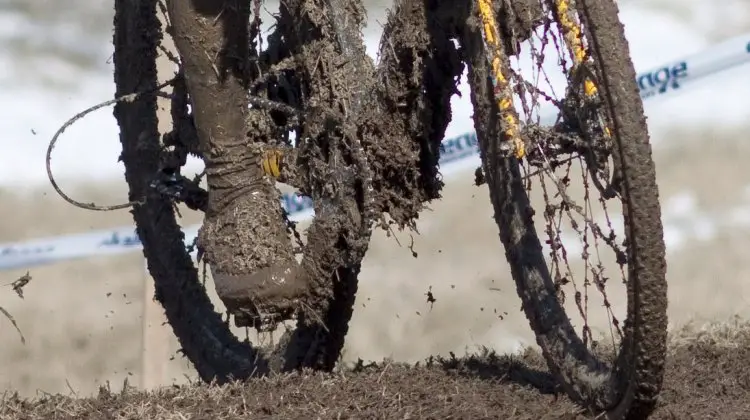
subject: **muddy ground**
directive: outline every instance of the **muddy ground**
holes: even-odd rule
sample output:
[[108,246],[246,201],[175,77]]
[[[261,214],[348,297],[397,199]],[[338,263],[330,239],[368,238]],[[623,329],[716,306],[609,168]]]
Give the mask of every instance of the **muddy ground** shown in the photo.
[[[418,367],[386,362],[327,374],[316,373],[292,374],[221,387],[191,385],[168,387],[153,393],[138,392],[130,388],[119,392],[103,387],[96,398],[77,399],[72,396],[45,396],[29,401],[6,395],[0,402],[0,419],[100,419],[107,418],[130,419],[210,419],[215,418],[290,419],[313,418],[409,419],[578,419],[593,418],[592,414],[573,404],[557,391],[538,354],[528,352],[514,357],[498,357],[491,354],[462,359],[431,360]],[[666,382],[657,408],[651,419],[750,419],[750,375],[745,363],[750,357],[750,325],[736,323],[717,326],[699,332],[687,330],[673,336],[667,367]]]

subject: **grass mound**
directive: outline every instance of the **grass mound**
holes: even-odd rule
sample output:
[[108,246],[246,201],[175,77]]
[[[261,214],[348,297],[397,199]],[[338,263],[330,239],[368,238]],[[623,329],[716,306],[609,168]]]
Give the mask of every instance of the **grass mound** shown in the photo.
[[[46,395],[30,401],[7,395],[0,402],[0,419],[213,419],[220,418],[243,419],[357,418],[408,419],[490,418],[503,419],[583,419],[591,417],[559,393],[539,354],[532,350],[520,356],[498,356],[489,352],[464,358],[434,359],[415,365],[386,362],[368,365],[360,364],[333,373],[305,372],[288,374],[222,386],[193,385],[168,387],[154,392],[139,392],[126,386],[122,392],[114,393],[103,387],[97,397],[80,399],[61,395]],[[690,326],[672,335],[667,374],[660,404],[652,419],[750,419],[750,369],[746,362],[750,357],[750,323],[736,321],[700,327]]]

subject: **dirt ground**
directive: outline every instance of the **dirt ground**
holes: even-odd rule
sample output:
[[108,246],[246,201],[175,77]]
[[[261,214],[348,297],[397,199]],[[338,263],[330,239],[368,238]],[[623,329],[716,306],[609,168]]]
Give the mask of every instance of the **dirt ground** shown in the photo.
[[[538,354],[533,351],[511,358],[488,354],[462,359],[432,359],[417,367],[387,362],[376,365],[357,366],[331,374],[311,373],[293,374],[219,387],[196,385],[173,386],[151,393],[138,392],[130,388],[117,392],[102,386],[97,397],[78,399],[74,396],[46,395],[31,401],[7,395],[0,401],[0,419],[100,419],[107,418],[130,419],[209,419],[213,418],[292,419],[308,418],[429,419],[578,419],[593,418],[592,414],[573,404],[557,391]],[[750,353],[750,325],[736,323],[713,326],[701,331],[685,330],[672,338],[665,385],[657,408],[651,419],[746,419],[750,417],[750,377],[745,365]]]

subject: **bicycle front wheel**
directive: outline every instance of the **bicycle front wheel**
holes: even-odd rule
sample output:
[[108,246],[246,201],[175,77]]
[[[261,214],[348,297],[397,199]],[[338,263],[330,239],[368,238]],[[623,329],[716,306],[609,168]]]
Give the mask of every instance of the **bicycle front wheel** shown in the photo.
[[[573,399],[614,419],[644,419],[653,410],[663,379],[667,332],[667,296],[665,252],[655,171],[643,109],[624,32],[614,0],[529,0],[493,5],[491,0],[473,0],[465,12],[462,45],[469,70],[475,126],[481,152],[483,174],[487,183],[509,266],[525,311],[549,367]],[[555,94],[556,84],[549,64],[561,67],[557,81],[568,84],[562,95]],[[557,117],[545,122],[539,116],[545,102]],[[618,286],[615,277],[621,277],[623,300],[610,290]],[[588,314],[595,307],[604,307],[604,317]],[[623,324],[616,314],[619,310],[627,313]],[[545,241],[539,239],[537,226],[544,232]],[[523,78],[520,73],[530,73],[533,77]],[[546,56],[557,56],[551,64]],[[619,208],[622,218],[613,215]]]

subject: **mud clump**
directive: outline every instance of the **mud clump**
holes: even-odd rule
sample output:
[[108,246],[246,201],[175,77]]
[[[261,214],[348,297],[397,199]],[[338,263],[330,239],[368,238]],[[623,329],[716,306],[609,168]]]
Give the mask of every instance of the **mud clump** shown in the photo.
[[[380,176],[384,202],[382,211],[389,213],[399,226],[410,225],[424,207],[424,203],[439,197],[443,184],[438,172],[441,145],[447,126],[451,119],[450,97],[457,93],[457,82],[463,68],[457,49],[450,39],[453,33],[451,26],[445,19],[445,7],[427,2],[414,2],[398,1],[390,13],[379,48],[380,61],[377,76],[377,98],[382,114],[373,114],[364,124],[374,127],[370,147],[379,167],[375,170]],[[381,139],[391,139],[389,144]]]

